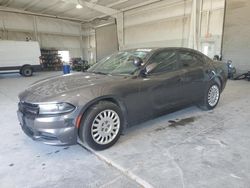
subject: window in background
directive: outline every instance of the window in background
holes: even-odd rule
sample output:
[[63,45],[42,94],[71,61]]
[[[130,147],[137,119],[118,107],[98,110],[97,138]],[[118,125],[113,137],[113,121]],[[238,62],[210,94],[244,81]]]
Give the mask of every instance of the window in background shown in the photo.
[[69,63],[70,59],[69,55],[69,51],[58,51],[58,53],[62,58],[62,62],[65,63]]

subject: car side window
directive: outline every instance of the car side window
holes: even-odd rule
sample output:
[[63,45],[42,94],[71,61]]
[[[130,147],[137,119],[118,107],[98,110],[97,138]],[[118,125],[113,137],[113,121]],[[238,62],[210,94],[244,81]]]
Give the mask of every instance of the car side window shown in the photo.
[[176,52],[175,51],[171,51],[167,50],[169,51],[164,51],[160,52],[152,57],[150,60],[150,64],[157,64],[154,66],[156,66],[151,72],[151,74],[155,74],[165,72],[170,72],[176,70],[177,64],[176,66],[177,60]]
[[201,65],[202,61],[201,63],[201,59],[200,61],[199,58],[196,57],[195,54],[194,54],[190,52],[179,52],[179,61],[182,65],[184,68],[195,67],[199,65]]

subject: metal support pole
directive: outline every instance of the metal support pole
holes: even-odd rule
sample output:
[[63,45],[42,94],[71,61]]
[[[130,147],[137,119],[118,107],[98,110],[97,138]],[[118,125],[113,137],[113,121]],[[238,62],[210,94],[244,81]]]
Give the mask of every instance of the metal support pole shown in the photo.
[[202,27],[202,18],[203,14],[202,16],[203,8],[203,0],[200,0],[200,4],[199,17],[199,26],[198,41],[198,50],[202,51],[201,50],[201,39],[202,35],[201,37],[202,33],[201,35]]
[[118,42],[119,50],[122,50],[124,47],[124,13],[122,12],[118,14],[116,19],[117,31]]
[[193,0],[192,5],[191,14],[190,29],[189,34],[188,47],[191,48],[198,50],[198,44],[199,40],[198,38],[199,34],[200,16],[200,10],[199,10],[201,6],[200,7],[201,0]]
[[80,44],[80,48],[81,54],[80,52],[81,56],[82,60],[84,55],[83,50],[83,44],[82,31],[82,27],[81,23],[79,27],[80,37],[79,36],[80,41],[79,39]]
[[37,41],[39,41],[38,36],[37,25],[37,21],[36,16],[33,16],[33,34],[34,32],[33,36],[34,34],[34,39]]

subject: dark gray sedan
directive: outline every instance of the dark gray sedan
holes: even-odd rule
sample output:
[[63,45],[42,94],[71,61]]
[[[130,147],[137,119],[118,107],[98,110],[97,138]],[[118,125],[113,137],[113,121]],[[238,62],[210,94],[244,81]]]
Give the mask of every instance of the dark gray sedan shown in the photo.
[[26,134],[35,140],[39,140],[45,143],[53,145],[65,145],[76,144],[78,139],[87,144],[92,148],[98,150],[104,149],[113,145],[118,139],[123,129],[127,127],[153,118],[179,108],[192,104],[197,105],[203,109],[210,110],[216,107],[227,80],[227,72],[226,65],[220,62],[215,62],[199,52],[190,49],[180,48],[156,48],[152,49],[146,48],[119,52],[105,58],[93,66],[86,73],[78,73],[60,76],[42,80],[34,84],[19,95],[20,101],[18,105],[18,117],[22,128]]

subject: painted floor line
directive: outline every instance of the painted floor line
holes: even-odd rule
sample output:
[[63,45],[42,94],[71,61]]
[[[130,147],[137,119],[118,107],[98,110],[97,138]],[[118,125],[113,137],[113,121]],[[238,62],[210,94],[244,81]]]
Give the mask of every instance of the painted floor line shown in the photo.
[[80,141],[78,141],[79,145],[90,152],[94,154],[95,156],[109,165],[115,168],[130,179],[133,180],[143,187],[146,188],[153,188],[153,186],[149,183],[143,179],[136,175],[130,171],[117,164],[111,160],[102,155],[85,145]]

